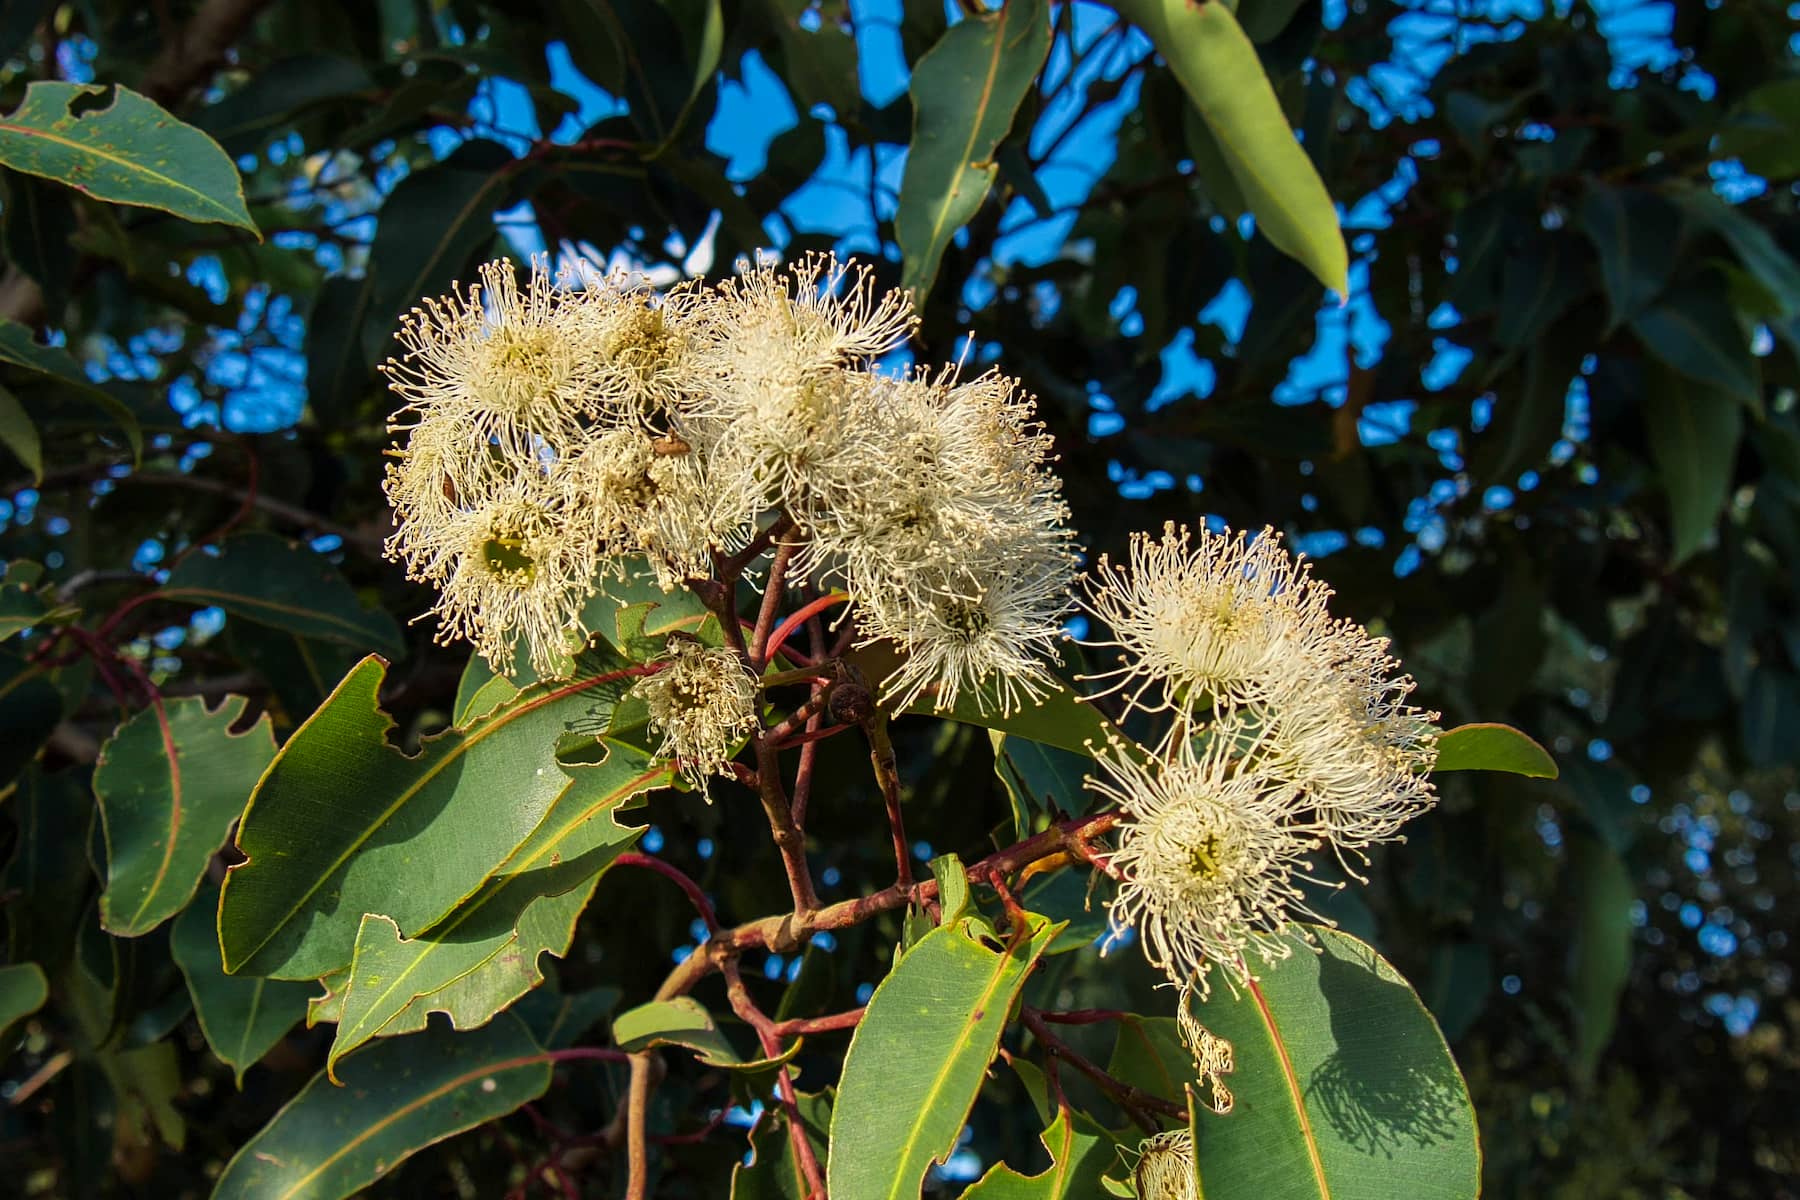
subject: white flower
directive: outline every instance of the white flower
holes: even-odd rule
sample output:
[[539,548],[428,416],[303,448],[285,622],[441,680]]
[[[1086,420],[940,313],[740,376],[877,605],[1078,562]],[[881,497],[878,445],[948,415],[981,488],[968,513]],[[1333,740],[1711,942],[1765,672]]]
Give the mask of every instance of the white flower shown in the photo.
[[1235,1072],[1234,1049],[1230,1042],[1212,1033],[1192,1015],[1190,1001],[1195,991],[1191,985],[1181,988],[1177,1011],[1178,1032],[1193,1057],[1197,1078],[1208,1094],[1204,1102],[1217,1115],[1228,1115],[1234,1106],[1234,1097],[1224,1081],[1224,1076]]
[[407,529],[408,537],[390,549],[390,556],[406,559],[409,577],[430,580],[441,589],[434,611],[440,618],[438,641],[468,638],[496,671],[511,674],[517,641],[526,640],[532,669],[544,679],[565,676],[572,667],[568,652],[581,642],[579,619],[583,604],[593,593],[598,547],[572,508],[570,497],[550,476],[534,470],[520,473],[485,496],[467,497],[453,515],[428,523],[416,521]]
[[1318,828],[1298,818],[1293,786],[1248,768],[1233,737],[1214,736],[1200,749],[1183,740],[1171,760],[1143,763],[1121,748],[1098,757],[1109,778],[1088,780],[1094,790],[1118,803],[1125,812],[1112,862],[1123,878],[1111,907],[1113,926],[1136,928],[1150,963],[1166,971],[1174,985],[1206,993],[1213,964],[1222,966],[1233,985],[1253,978],[1248,959],[1253,953],[1269,963],[1289,956],[1289,943],[1283,937],[1291,913],[1310,914],[1298,882],[1306,879],[1307,856],[1321,844]]
[[907,658],[882,684],[884,702],[896,709],[909,708],[929,692],[933,707],[943,712],[955,707],[965,688],[976,694],[978,709],[1010,713],[1059,686],[1043,662],[1055,659],[1074,567],[1072,556],[1059,546],[963,546],[960,563],[949,567],[929,567],[856,595],[860,645],[890,640]]
[[1191,1132],[1185,1128],[1161,1132],[1145,1140],[1138,1146],[1139,1160],[1133,1172],[1133,1183],[1138,1200],[1197,1200],[1195,1155]]
[[723,772],[744,737],[758,727],[758,684],[732,649],[710,647],[687,635],[671,635],[655,661],[665,664],[661,670],[638,681],[630,692],[646,702],[651,730],[662,735],[659,756],[674,759],[683,775],[710,800],[709,778]]
[[706,574],[710,569],[710,551],[718,544],[709,525],[704,466],[688,446],[677,439],[655,437],[640,427],[627,425],[596,436],[573,456],[562,479],[607,555],[614,559],[639,552],[647,556],[663,590],[670,590],[686,577]]
[[1124,661],[1118,670],[1091,677],[1116,680],[1106,692],[1128,689],[1127,709],[1176,710],[1178,732],[1208,704],[1226,706],[1266,699],[1276,686],[1304,671],[1309,647],[1333,628],[1324,606],[1330,590],[1310,579],[1308,563],[1295,563],[1270,529],[1255,538],[1200,529],[1194,534],[1169,522],[1158,539],[1142,533],[1132,536],[1128,566],[1122,569],[1103,556],[1089,582],[1087,606],[1112,631],[1113,639],[1092,644],[1117,647]]

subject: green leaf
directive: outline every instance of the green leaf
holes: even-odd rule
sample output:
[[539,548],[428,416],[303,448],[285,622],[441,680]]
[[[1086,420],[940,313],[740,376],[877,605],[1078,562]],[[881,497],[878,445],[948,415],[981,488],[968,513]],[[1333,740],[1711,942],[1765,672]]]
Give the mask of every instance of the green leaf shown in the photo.
[[957,854],[937,856],[929,861],[928,866],[938,885],[938,898],[942,923],[949,924],[963,916],[969,906],[970,894],[966,870]]
[[68,288],[76,274],[77,252],[71,240],[77,229],[77,219],[68,191],[21,174],[5,179],[5,209],[2,233],[5,258],[36,282],[44,295],[44,311],[58,324],[67,302]]
[[43,474],[42,446],[37,428],[14,394],[0,385],[0,443],[30,472],[35,483],[41,483]]
[[918,941],[877,988],[851,1041],[832,1118],[828,1171],[828,1187],[835,1200],[898,1200],[917,1197],[931,1162],[948,1160],[1000,1041],[1011,1008],[1031,969],[1059,928],[1040,918],[1002,949],[995,949],[973,934],[970,920],[941,926]]
[[1720,391],[1653,366],[1645,371],[1643,413],[1650,450],[1669,501],[1671,520],[1671,562],[1679,564],[1697,551],[1716,525],[1729,497],[1742,430],[1742,407]]
[[1256,1196],[1266,1200],[1393,1200],[1467,1200],[1479,1192],[1480,1158],[1473,1111],[1465,1085],[1433,1020],[1405,981],[1371,948],[1332,929],[1316,928],[1317,952],[1295,937],[1294,954],[1233,996],[1221,987],[1195,1013],[1202,1024],[1234,1046],[1236,1108],[1229,1117],[1201,1122],[1195,1157],[1206,1195]]
[[798,1038],[779,1058],[746,1060],[737,1051],[719,1028],[713,1017],[698,1001],[685,995],[664,1001],[654,1001],[619,1014],[613,1025],[614,1040],[620,1049],[633,1052],[658,1046],[679,1046],[692,1050],[702,1065],[730,1070],[760,1072],[790,1061],[799,1051],[803,1042]]
[[386,739],[392,723],[377,703],[386,665],[373,656],[362,661],[285,744],[254,792],[240,825],[236,844],[248,858],[226,876],[220,923],[227,971],[296,979],[318,978],[350,964],[361,916],[374,911],[388,915],[406,937],[416,937],[469,898],[528,836],[571,782],[555,758],[555,743],[570,727],[601,724],[626,682],[608,674],[536,687],[466,730],[452,730],[426,740],[416,757],[400,753]]
[[515,1018],[505,1016],[478,1032],[458,1034],[435,1028],[414,1037],[383,1042],[355,1056],[343,1066],[341,1087],[319,1074],[229,1161],[212,1192],[212,1200],[337,1200],[362,1190],[415,1152],[506,1114],[542,1095],[551,1081],[552,1063]]
[[132,452],[134,463],[142,456],[142,432],[137,418],[123,402],[88,380],[66,349],[37,343],[29,328],[9,319],[0,318],[0,363],[28,373],[37,380],[47,383],[59,392],[79,398],[82,402],[102,409],[123,433]]
[[1483,770],[1505,772],[1534,778],[1555,779],[1559,775],[1555,760],[1535,741],[1517,729],[1498,723],[1464,724],[1444,732],[1438,739],[1438,756],[1434,773],[1463,770]]
[[326,279],[317,291],[305,332],[307,402],[315,421],[327,428],[339,427],[356,414],[358,401],[368,391],[372,377],[363,348],[363,332],[372,298],[373,278],[367,275],[360,278],[339,275]]
[[[35,586],[19,582],[0,582],[0,642],[24,630],[43,623],[48,619],[54,619],[58,614],[46,609]],[[0,407],[4,406],[4,396],[0,394]]]
[[1519,251],[1508,256],[1502,268],[1500,313],[1495,328],[1495,342],[1509,350],[1534,343],[1586,289],[1583,273],[1569,245],[1561,238],[1535,239]]
[[1013,807],[1017,837],[1022,839],[1034,831],[1034,817],[1048,814],[1083,815],[1092,807],[1084,779],[1096,768],[1089,753],[1079,753],[1023,737],[992,732],[996,772],[1007,788]]
[[246,209],[241,177],[229,157],[204,133],[178,120],[154,102],[126,87],[39,81],[28,84],[20,107],[0,120],[0,161],[13,169],[61,182],[97,199],[159,209],[192,221],[224,223],[261,235]]
[[35,961],[55,976],[69,957],[91,878],[87,851],[92,813],[86,771],[70,770],[48,774],[35,764],[22,775],[7,805],[18,833],[12,857],[0,874],[0,893],[11,897],[0,909],[7,921],[10,958]]
[[328,638],[363,650],[377,649],[398,655],[405,650],[395,619],[380,608],[363,608],[352,589],[326,557],[271,534],[256,532],[227,538],[217,553],[191,553],[174,568],[158,596],[200,606],[217,606],[232,614],[303,637]]
[[562,992],[551,977],[521,999],[508,1010],[524,1021],[534,1038],[548,1050],[571,1047],[591,1028],[615,1009],[621,997],[620,988],[605,985],[571,993]]
[[1108,920],[1105,903],[1112,893],[1112,883],[1099,874],[1060,869],[1033,876],[1020,895],[1020,903],[1030,911],[1043,915],[1065,926],[1046,950],[1046,956],[1082,950],[1092,945],[1108,928]]
[[348,1052],[374,1036],[393,1036],[423,1029],[429,1012],[446,1012],[457,1029],[475,1028],[541,983],[540,954],[566,955],[579,918],[603,873],[643,830],[618,824],[616,814],[634,795],[669,782],[673,767],[632,746],[610,742],[603,765],[567,769],[573,780],[538,827],[472,898],[417,939],[404,939],[394,921],[379,913],[365,913],[359,928],[336,1035],[327,1058],[328,1072]]
[[1026,1176],[999,1162],[964,1192],[961,1200],[1085,1200],[1100,1193],[1100,1176],[1115,1160],[1111,1141],[1102,1134],[1085,1132],[1072,1112],[1065,1107],[1039,1138],[1052,1157],[1052,1165],[1037,1175]]
[[250,621],[228,621],[222,637],[227,651],[268,683],[279,706],[278,725],[285,728],[295,726],[320,705],[336,685],[363,656],[363,650],[340,641],[296,636],[284,630]]
[[1682,230],[1681,212],[1656,192],[1638,188],[1618,188],[1595,182],[1588,189],[1580,210],[1581,226],[1598,250],[1610,305],[1609,329],[1617,327],[1655,300],[1672,274]]
[[995,151],[1012,127],[1016,112],[1044,64],[1052,38],[1045,0],[1014,0],[995,9],[973,9],[944,35],[915,65],[910,84],[914,123],[895,216],[895,234],[904,254],[903,285],[921,300],[931,289],[952,236],[976,213],[996,178]]
[[1717,154],[1722,158],[1739,157],[1750,171],[1774,179],[1800,174],[1800,80],[1790,76],[1764,84],[1749,93],[1734,109],[1729,119],[1718,135]]
[[170,945],[172,957],[185,978],[202,1033],[215,1056],[232,1068],[239,1089],[248,1067],[262,1059],[306,1015],[314,987],[308,983],[225,975],[223,969],[216,927],[218,889],[209,885],[197,900],[175,919]]
[[267,714],[240,735],[230,732],[245,714],[246,698],[226,695],[212,712],[198,696],[160,700],[122,724],[101,748],[93,779],[107,845],[107,885],[100,898],[101,926],[119,937],[143,935],[187,906],[208,866],[277,750]]
[[1254,48],[1227,4],[1193,4],[1183,0],[1123,0],[1116,8],[1149,35],[1211,130],[1261,231],[1279,250],[1302,263],[1319,281],[1342,296],[1348,295],[1348,253],[1330,196],[1306,152],[1299,146]]
[[[1779,316],[1790,317],[1800,315],[1800,266],[1775,239],[1766,227],[1707,188],[1688,186],[1674,191],[1674,200],[1695,223],[1719,235],[1731,249],[1744,267],[1763,287],[1775,301]],[[1800,98],[1800,86],[1793,90]]]
[[257,151],[270,139],[283,133],[302,111],[334,101],[353,101],[365,106],[374,99],[375,85],[363,63],[334,54],[300,54],[259,65],[244,83],[196,114],[196,125],[216,139],[229,154],[240,155]]
[[1660,303],[1638,314],[1628,322],[1646,352],[1697,382],[1723,390],[1745,406],[1758,410],[1762,404],[1760,374],[1747,337],[1739,326],[1722,287],[1697,281],[1671,290]]
[[6,734],[0,741],[0,790],[10,783],[27,764],[31,762],[62,718],[62,697],[50,680],[44,667],[10,653],[0,652],[0,727]]
[[42,968],[32,961],[0,966],[0,1060],[4,1058],[12,1048],[11,1035],[14,1026],[41,1008],[48,998],[48,983]]
[[1569,838],[1570,875],[1577,883],[1575,935],[1568,947],[1568,965],[1575,1020],[1573,1066],[1577,1080],[1592,1081],[1601,1055],[1614,1032],[1620,999],[1629,978],[1632,956],[1632,903],[1637,898],[1635,885],[1619,853],[1599,838],[1576,833]]
[[179,1152],[185,1144],[186,1123],[174,1101],[184,1088],[181,1064],[175,1045],[166,1041],[129,1050],[103,1049],[95,1058],[114,1091],[115,1155],[121,1147],[142,1147],[141,1151],[126,1150],[126,1154],[148,1153],[156,1138]]

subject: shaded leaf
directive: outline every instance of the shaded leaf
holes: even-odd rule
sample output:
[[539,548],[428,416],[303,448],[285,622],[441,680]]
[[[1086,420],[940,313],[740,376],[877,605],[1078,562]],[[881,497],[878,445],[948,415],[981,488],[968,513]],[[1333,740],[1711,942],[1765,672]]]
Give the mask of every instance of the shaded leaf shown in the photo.
[[1674,200],[1692,220],[1720,236],[1733,251],[1742,265],[1775,301],[1779,315],[1789,317],[1800,315],[1800,266],[1782,247],[1766,227],[1708,189],[1685,186],[1674,193]]
[[504,1016],[482,1030],[458,1035],[436,1027],[414,1037],[383,1042],[360,1053],[342,1067],[343,1087],[319,1074],[228,1162],[214,1189],[213,1200],[336,1200],[362,1190],[415,1152],[508,1113],[543,1094],[550,1082],[553,1067],[517,1019]]
[[5,179],[5,215],[0,233],[6,260],[27,274],[43,291],[45,312],[57,318],[64,310],[69,282],[74,278],[77,255],[71,240],[78,226],[69,193],[22,174]]
[[1229,1117],[1200,1123],[1195,1158],[1206,1195],[1386,1200],[1402,1195],[1420,1200],[1467,1200],[1479,1192],[1480,1153],[1469,1095],[1434,1021],[1405,981],[1371,948],[1334,930],[1315,928],[1318,952],[1298,941],[1292,954],[1234,996],[1218,987],[1194,1012],[1202,1024],[1234,1047],[1236,1108]]
[[260,65],[246,82],[196,114],[196,125],[217,140],[229,155],[241,155],[255,151],[273,137],[284,132],[298,114],[321,103],[355,97],[373,90],[375,84],[361,62],[333,54],[301,54]]
[[1148,33],[1210,128],[1260,229],[1279,250],[1302,263],[1322,283],[1342,296],[1348,295],[1348,253],[1332,200],[1306,152],[1299,146],[1253,46],[1226,3],[1193,5],[1183,0],[1127,0],[1117,6],[1121,13]]
[[0,736],[0,788],[11,782],[27,764],[31,762],[62,717],[62,698],[42,665],[28,662],[17,655],[0,651]]
[[1533,342],[1586,290],[1582,270],[1569,245],[1559,238],[1538,239],[1506,258],[1502,271],[1500,311],[1495,330],[1495,341],[1502,347],[1517,348]]
[[745,1060],[720,1030],[712,1015],[697,1001],[684,995],[668,1000],[650,1002],[617,1015],[613,1024],[613,1037],[620,1050],[635,1051],[660,1046],[681,1046],[694,1052],[699,1062],[708,1066],[730,1070],[760,1072],[790,1060],[799,1052],[802,1042],[798,1038],[779,1058]]
[[[126,87],[39,81],[28,84],[23,100],[14,111],[0,119],[0,162],[18,171],[55,180],[101,200],[159,209],[192,221],[224,223],[260,235],[245,206],[241,177],[234,164],[209,136],[178,120],[151,100]],[[77,114],[73,106],[78,99],[87,102]]]
[[325,556],[271,534],[256,532],[227,538],[217,553],[188,554],[172,571],[158,594],[163,598],[203,606],[217,606],[232,614],[303,637],[328,638],[363,650],[378,649],[397,654],[404,650],[398,627],[386,610],[363,607],[349,585]]
[[635,794],[670,782],[672,767],[631,746],[610,742],[603,765],[567,769],[573,780],[534,832],[471,898],[417,939],[403,939],[393,920],[376,912],[363,915],[327,1069],[371,1037],[404,1034],[424,1028],[430,1012],[446,1012],[458,1030],[479,1026],[542,982],[541,954],[566,955],[579,918],[602,874],[643,830],[618,824],[615,815]]
[[425,742],[416,756],[403,755],[386,740],[392,723],[377,703],[386,665],[371,655],[350,672],[324,704],[287,741],[258,786],[240,824],[236,845],[249,859],[228,872],[221,909],[221,932],[227,970],[293,979],[314,979],[349,965],[363,913],[380,912],[393,919],[403,936],[416,937],[469,898],[529,835],[570,783],[554,754],[557,739],[573,726],[600,725],[626,683],[614,674],[536,686],[466,730],[450,730]]
[[1730,492],[1742,429],[1742,408],[1728,395],[1665,370],[1652,368],[1645,372],[1643,412],[1652,460],[1657,466],[1671,511],[1671,561],[1680,563],[1698,550],[1716,525]]
[[930,1164],[950,1157],[994,1055],[1010,1009],[1029,972],[1059,928],[1038,917],[1029,930],[998,951],[973,934],[969,920],[939,927],[918,941],[875,990],[850,1044],[833,1113],[827,1171],[830,1193],[838,1200],[916,1198]]
[[142,454],[142,432],[137,418],[123,402],[88,380],[66,349],[37,343],[28,327],[8,319],[0,318],[0,363],[23,371],[84,403],[102,409],[124,434],[135,462]]
[[12,392],[0,385],[0,446],[4,446],[31,474],[34,482],[41,483],[43,474],[42,446],[37,428]]
[[190,902],[214,852],[222,845],[277,748],[266,713],[240,735],[230,730],[244,716],[246,698],[226,695],[212,712],[198,696],[160,700],[122,724],[101,748],[93,779],[107,847],[107,884],[99,900],[102,926],[116,936],[141,936],[182,910]]
[[357,402],[369,388],[372,377],[363,348],[363,329],[367,322],[374,281],[368,274],[361,278],[340,275],[327,278],[318,289],[306,327],[306,370],[307,402],[316,421],[326,428],[336,427],[355,415]]
[[955,25],[914,66],[910,86],[914,125],[895,216],[895,236],[904,253],[903,285],[921,299],[932,289],[944,251],[955,233],[976,213],[996,178],[995,153],[1045,61],[1052,38],[1047,5],[1041,0],[1015,0],[995,9],[974,9]]
[[1538,743],[1517,729],[1499,723],[1476,723],[1456,727],[1441,734],[1437,741],[1438,755],[1434,773],[1464,770],[1484,770],[1504,772],[1536,778],[1555,779],[1559,773],[1555,761]]
[[12,1049],[11,1037],[14,1026],[41,1008],[48,998],[48,982],[41,967],[32,961],[0,966],[0,1060]]
[[11,859],[0,873],[0,893],[11,897],[1,909],[8,923],[10,955],[14,960],[36,960],[52,975],[58,974],[69,957],[91,878],[87,854],[92,812],[86,771],[68,770],[48,775],[35,765],[22,774],[8,804],[18,835]]
[[547,978],[544,984],[530,992],[508,1010],[523,1020],[539,1044],[550,1050],[566,1048],[573,1045],[592,1027],[615,1009],[621,997],[620,988],[609,986],[600,986],[573,993],[562,992],[552,979]]
[[1597,183],[1590,186],[1579,209],[1582,228],[1597,248],[1608,295],[1610,314],[1609,328],[1616,328],[1654,300],[1667,282],[1673,270],[1682,227],[1681,213],[1674,205],[1655,192],[1639,188],[1619,188]]
[[[784,1112],[772,1107],[751,1134],[752,1160],[734,1166],[732,1170],[730,1200],[809,1200],[810,1189],[796,1156]],[[796,1092],[796,1104],[804,1134],[811,1142],[816,1162],[825,1161],[833,1095],[828,1091],[824,1093]]]
[[216,926],[218,888],[209,885],[174,922],[170,944],[171,955],[185,978],[202,1033],[215,1056],[231,1067],[240,1090],[248,1067],[262,1059],[306,1014],[315,986],[310,983],[226,975],[223,970]]
[[1693,283],[1671,290],[1658,304],[1637,314],[1628,324],[1648,353],[1693,380],[1720,389],[1747,406],[1757,409],[1761,404],[1761,385],[1756,361],[1750,351],[1748,337],[1738,325],[1733,310],[1720,288]]
[[1632,956],[1632,904],[1636,897],[1635,886],[1619,853],[1599,838],[1578,834],[1570,836],[1570,877],[1576,881],[1575,933],[1567,951],[1575,1022],[1573,1065],[1577,1080],[1592,1081],[1599,1060],[1614,1031],[1619,1003],[1629,976]]

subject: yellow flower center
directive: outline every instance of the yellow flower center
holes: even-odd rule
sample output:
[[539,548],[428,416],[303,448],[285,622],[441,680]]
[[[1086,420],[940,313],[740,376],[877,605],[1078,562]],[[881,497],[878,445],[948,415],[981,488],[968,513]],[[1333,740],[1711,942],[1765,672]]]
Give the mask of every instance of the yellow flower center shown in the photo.
[[500,582],[519,588],[527,587],[535,578],[537,566],[534,560],[525,552],[523,539],[495,535],[485,540],[480,547],[481,561],[490,574]]

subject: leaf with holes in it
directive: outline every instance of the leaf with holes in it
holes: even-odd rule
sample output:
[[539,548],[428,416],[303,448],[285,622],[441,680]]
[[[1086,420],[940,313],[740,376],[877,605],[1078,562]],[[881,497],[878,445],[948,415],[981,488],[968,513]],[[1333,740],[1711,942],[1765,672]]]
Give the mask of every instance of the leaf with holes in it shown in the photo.
[[185,978],[202,1033],[216,1057],[231,1067],[240,1090],[247,1067],[259,1061],[306,1015],[313,984],[224,974],[216,928],[217,888],[209,885],[191,905],[177,917],[172,929],[170,951]]
[[567,731],[603,729],[636,670],[621,670],[534,686],[478,721],[426,740],[417,755],[407,756],[388,742],[391,720],[377,702],[386,663],[373,655],[359,663],[285,744],[259,784],[241,821],[236,844],[248,859],[231,869],[224,884],[219,923],[227,971],[313,980],[350,965],[362,914],[378,911],[393,919],[403,936],[416,937],[470,898],[532,832],[572,781],[555,758],[556,741]]
[[969,919],[937,928],[918,940],[876,989],[850,1043],[832,1119],[828,1172],[829,1192],[837,1200],[900,1200],[917,1196],[931,1163],[949,1159],[996,1051],[1009,1012],[1034,964],[1061,927],[1026,913],[1030,928],[1002,947],[989,946]]
[[360,649],[401,653],[405,647],[394,619],[385,610],[364,608],[348,583],[324,556],[271,534],[249,533],[228,538],[216,553],[197,553],[187,556],[171,572],[157,596],[200,606],[218,606],[230,614],[306,637],[317,637],[345,643]]
[[[1250,1195],[1270,1200],[1471,1200],[1479,1191],[1480,1155],[1469,1094],[1437,1026],[1409,985],[1370,947],[1335,930],[1314,927],[1317,950],[1296,939],[1291,957],[1261,971],[1261,979],[1236,991],[1218,985],[1193,1014],[1211,1032],[1233,1044],[1236,1070],[1230,1079],[1237,1105],[1229,1117],[1200,1121],[1195,1156],[1206,1195]],[[1184,1058],[1170,1069],[1192,1070]]]
[[1092,1123],[1064,1108],[1039,1136],[1053,1163],[1038,1175],[1026,1176],[1003,1163],[997,1163],[963,1193],[961,1200],[1081,1200],[1101,1194],[1101,1174],[1117,1160],[1112,1141],[1101,1132],[1088,1128]]
[[15,170],[61,182],[99,200],[159,209],[192,221],[224,223],[261,236],[246,207],[241,176],[232,161],[208,135],[180,121],[151,100],[126,87],[40,81],[29,83],[22,103],[0,119],[0,162]]
[[343,1068],[343,1087],[334,1084],[321,1072],[230,1160],[212,1191],[212,1200],[338,1200],[364,1189],[409,1156],[447,1138],[510,1113],[543,1094],[550,1082],[553,1065],[517,1019],[505,1014],[493,1024],[472,1033],[453,1033],[438,1027],[408,1038],[384,1041],[354,1056]]
[[543,981],[539,956],[567,954],[579,918],[602,875],[643,830],[617,823],[616,813],[642,791],[669,783],[673,768],[635,747],[609,740],[607,757],[601,765],[567,769],[574,780],[537,828],[473,897],[416,939],[403,938],[393,920],[376,912],[362,916],[327,1069],[369,1038],[396,1036],[424,1028],[429,1012],[446,1012],[458,1030],[478,1027]]
[[159,701],[122,724],[101,748],[93,779],[107,845],[107,885],[100,898],[101,925],[111,933],[128,938],[143,935],[188,906],[213,854],[218,850],[277,750],[266,713],[243,735],[229,732],[243,715],[247,702],[242,696],[226,696],[212,712],[198,696]]
[[921,299],[931,288],[950,239],[978,210],[996,177],[995,151],[1012,126],[1018,108],[1044,64],[1052,39],[1047,5],[1041,0],[1017,0],[993,9],[974,9],[947,32],[915,65],[910,84],[914,123],[895,216],[895,233],[905,257],[903,285]]

